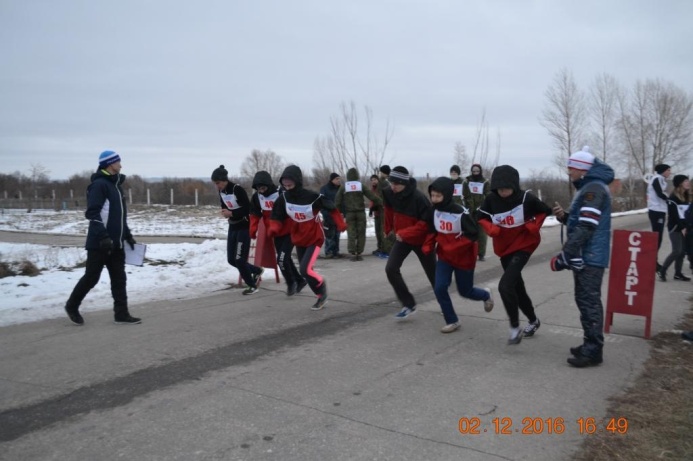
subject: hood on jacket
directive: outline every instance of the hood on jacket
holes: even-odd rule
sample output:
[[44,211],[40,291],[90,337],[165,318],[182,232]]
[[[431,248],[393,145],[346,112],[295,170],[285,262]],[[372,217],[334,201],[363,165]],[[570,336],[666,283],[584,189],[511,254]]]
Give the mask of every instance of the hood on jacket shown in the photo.
[[520,190],[520,182],[519,173],[516,169],[509,165],[502,165],[494,168],[491,178],[490,189],[495,192],[501,188],[509,188],[513,189],[514,193],[518,193]]
[[608,185],[615,179],[615,171],[607,164],[595,157],[592,167],[586,172],[584,176],[573,183],[576,189],[580,189],[585,183],[597,180],[601,181]]
[[347,172],[347,180],[350,181],[357,181],[361,178],[360,177],[358,170],[354,167],[355,168],[350,168]]
[[254,177],[252,183],[252,188],[257,190],[258,187],[263,186],[268,187],[268,193],[273,193],[277,188],[273,181],[269,172],[263,170],[257,172]]
[[295,183],[295,189],[303,189],[303,178],[301,168],[295,165],[288,165],[280,176],[280,184],[283,179],[292,179]]
[[[483,169],[481,165],[477,163],[476,163],[471,166],[470,171],[470,175],[466,178],[470,180],[478,182],[483,180]],[[475,167],[479,169],[479,174],[477,175],[473,174],[472,171]]]
[[433,203],[433,207],[437,210],[444,211],[453,203],[454,185],[453,180],[447,177],[439,177],[430,184],[428,188],[429,196],[432,190],[442,194],[444,198],[441,203]]
[[92,183],[98,179],[104,179],[112,182],[118,185],[122,185],[126,179],[126,175],[120,173],[115,175],[109,174],[100,169],[93,173],[90,179]]

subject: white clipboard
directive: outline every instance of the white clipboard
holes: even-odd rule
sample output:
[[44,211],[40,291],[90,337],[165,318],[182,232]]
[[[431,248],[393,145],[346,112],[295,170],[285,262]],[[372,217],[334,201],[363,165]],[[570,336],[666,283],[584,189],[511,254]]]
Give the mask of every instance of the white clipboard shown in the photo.
[[146,252],[147,245],[136,243],[133,250],[128,243],[124,243],[125,257],[125,264],[133,265],[138,266],[143,266],[145,256]]

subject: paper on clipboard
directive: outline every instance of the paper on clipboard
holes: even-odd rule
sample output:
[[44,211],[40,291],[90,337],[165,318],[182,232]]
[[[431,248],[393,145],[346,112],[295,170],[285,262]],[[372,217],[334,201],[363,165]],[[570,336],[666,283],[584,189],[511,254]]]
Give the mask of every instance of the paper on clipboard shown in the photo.
[[138,266],[143,266],[146,250],[146,246],[147,245],[136,243],[133,250],[128,243],[124,244],[125,256],[125,264],[133,265]]

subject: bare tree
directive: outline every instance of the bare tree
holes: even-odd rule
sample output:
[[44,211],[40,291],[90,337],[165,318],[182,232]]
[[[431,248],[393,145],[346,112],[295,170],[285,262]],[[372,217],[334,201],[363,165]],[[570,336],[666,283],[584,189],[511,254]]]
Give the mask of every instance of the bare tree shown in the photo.
[[253,178],[256,172],[264,170],[268,172],[272,178],[277,178],[282,172],[285,166],[283,159],[272,150],[261,151],[255,148],[244,160],[241,167],[241,176],[247,178]]
[[35,185],[48,182],[49,180],[49,175],[50,171],[43,165],[39,163],[31,163],[30,174],[31,182]]
[[545,90],[546,104],[539,123],[548,130],[554,146],[558,151],[554,159],[561,172],[564,170],[568,156],[576,150],[583,138],[586,126],[585,107],[585,99],[583,94],[578,88],[571,71],[563,67],[555,76],[552,84]]
[[468,171],[470,167],[470,160],[468,155],[466,152],[466,147],[462,143],[458,141],[455,145],[453,149],[453,160],[454,164],[459,166],[462,172]]
[[648,80],[644,82],[638,81],[630,94],[630,99],[624,96],[619,99],[619,108],[621,113],[620,128],[626,152],[632,159],[641,175],[651,172],[657,163],[671,163],[682,169],[686,168],[690,162],[690,150],[693,145],[693,117],[691,113],[693,106],[692,96],[673,84],[655,80]]
[[351,101],[348,105],[343,102],[340,106],[340,114],[330,118],[330,133],[324,138],[317,137],[314,143],[314,172],[326,170],[344,172],[349,168],[356,167],[362,175],[369,175],[373,172],[383,163],[386,151],[394,131],[387,120],[385,124],[384,133],[379,137],[373,126],[373,113],[369,107],[365,105],[363,122],[361,126],[355,103]]
[[589,112],[596,129],[595,142],[602,154],[602,161],[607,162],[608,155],[616,150],[618,121],[618,105],[621,88],[613,76],[604,73],[597,76],[592,85],[590,92],[590,101]]

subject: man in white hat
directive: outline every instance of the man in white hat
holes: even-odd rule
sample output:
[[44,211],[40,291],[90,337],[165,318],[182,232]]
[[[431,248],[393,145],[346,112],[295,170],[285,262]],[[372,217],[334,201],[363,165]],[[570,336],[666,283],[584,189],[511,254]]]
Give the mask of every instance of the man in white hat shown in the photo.
[[614,172],[612,168],[593,156],[586,145],[582,150],[570,155],[567,165],[568,175],[577,191],[568,213],[557,204],[553,211],[559,221],[567,225],[567,239],[561,252],[551,260],[551,268],[555,271],[566,269],[573,271],[575,287],[575,300],[580,312],[580,318],[584,334],[583,344],[570,349],[571,357],[566,360],[571,365],[580,368],[598,365],[603,362],[603,305],[601,299],[601,289],[604,271],[608,266],[610,251],[611,209],[611,196],[608,186],[614,179]]

